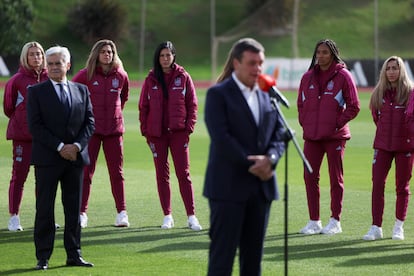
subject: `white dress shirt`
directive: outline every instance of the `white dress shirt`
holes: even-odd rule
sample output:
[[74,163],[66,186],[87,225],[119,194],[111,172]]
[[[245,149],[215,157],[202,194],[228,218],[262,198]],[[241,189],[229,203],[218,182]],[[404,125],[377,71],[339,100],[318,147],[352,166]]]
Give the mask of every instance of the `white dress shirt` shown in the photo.
[[237,77],[235,73],[233,71],[232,76],[232,77],[238,86],[242,93],[252,113],[256,123],[256,125],[258,125],[260,120],[259,105],[257,93],[258,89],[258,85],[256,83],[252,90],[251,89],[243,84]]

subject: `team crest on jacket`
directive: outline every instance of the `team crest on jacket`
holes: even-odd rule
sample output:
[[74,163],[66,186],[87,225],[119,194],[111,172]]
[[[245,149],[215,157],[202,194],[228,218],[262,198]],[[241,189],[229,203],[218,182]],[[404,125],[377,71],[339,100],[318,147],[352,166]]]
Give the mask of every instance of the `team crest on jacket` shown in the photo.
[[330,83],[327,84],[327,88],[328,90],[332,90],[334,86],[334,82],[332,80],[328,82]]
[[179,77],[177,77],[174,81],[174,85],[177,86],[181,86],[182,84],[181,78]]
[[118,88],[119,86],[119,80],[116,78],[115,77],[112,81],[112,87],[114,88]]

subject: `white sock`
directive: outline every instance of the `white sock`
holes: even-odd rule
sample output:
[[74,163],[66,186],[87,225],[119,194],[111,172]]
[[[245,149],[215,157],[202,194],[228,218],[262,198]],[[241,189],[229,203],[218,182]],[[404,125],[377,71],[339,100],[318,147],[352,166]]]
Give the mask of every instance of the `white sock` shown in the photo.
[[404,221],[402,221],[398,219],[396,219],[395,223],[395,227],[403,227]]

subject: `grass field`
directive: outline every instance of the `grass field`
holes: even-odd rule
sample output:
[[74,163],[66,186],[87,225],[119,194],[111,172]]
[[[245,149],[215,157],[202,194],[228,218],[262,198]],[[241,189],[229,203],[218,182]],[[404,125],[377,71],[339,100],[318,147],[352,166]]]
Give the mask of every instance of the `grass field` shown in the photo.
[[[64,267],[66,257],[63,246],[63,229],[58,230],[49,270],[43,273],[31,270],[36,263],[33,240],[33,228],[35,203],[33,169],[25,185],[25,192],[21,208],[21,218],[24,231],[15,233],[7,231],[8,213],[8,186],[11,168],[11,141],[0,140],[0,223],[0,275],[37,275],[41,273],[55,275],[206,275],[208,248],[209,211],[207,201],[202,195],[205,165],[207,160],[209,139],[204,125],[203,114],[205,90],[198,91],[200,107],[198,124],[191,140],[191,169],[196,199],[197,215],[204,228],[202,232],[194,232],[186,228],[186,218],[175,175],[172,173],[173,211],[176,227],[170,230],[161,230],[159,226],[163,217],[157,196],[153,164],[149,150],[139,132],[137,105],[139,90],[133,89],[125,111],[126,126],[125,143],[125,169],[127,204],[131,226],[123,229],[112,227],[116,213],[110,189],[107,170],[101,153],[93,183],[89,211],[89,226],[82,231],[82,249],[85,259],[94,263],[94,269]],[[383,227],[384,240],[369,242],[361,240],[371,224],[370,205],[372,143],[374,128],[367,108],[369,93],[360,93],[362,111],[351,124],[353,138],[348,142],[345,158],[345,195],[342,221],[343,233],[333,236],[320,235],[312,236],[301,236],[296,232],[308,222],[305,191],[302,176],[302,164],[292,142],[288,149],[289,224],[289,249],[288,261],[289,275],[408,275],[414,271],[414,223],[411,202],[405,228],[407,238],[403,241],[390,240],[394,219],[394,171],[391,172],[386,190],[386,202]],[[282,275],[284,270],[284,200],[273,203],[263,258],[263,275]],[[329,187],[325,161],[321,173],[321,217],[325,225],[329,218]],[[295,93],[286,93],[293,107],[289,110],[283,109],[290,125],[296,132],[297,139],[302,146],[301,132],[297,122],[295,104]],[[284,159],[277,169],[281,193],[284,194],[285,172]],[[56,208],[56,222],[63,224],[62,207],[58,197]],[[4,138],[7,118],[0,114],[0,131]],[[237,260],[234,269],[234,275],[238,275]]]

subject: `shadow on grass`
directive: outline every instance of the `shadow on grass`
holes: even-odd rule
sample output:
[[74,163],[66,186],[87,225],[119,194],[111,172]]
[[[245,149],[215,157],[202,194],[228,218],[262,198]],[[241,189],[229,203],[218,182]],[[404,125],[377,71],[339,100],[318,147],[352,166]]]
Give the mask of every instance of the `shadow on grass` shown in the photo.
[[[288,261],[299,263],[305,260],[318,262],[322,259],[331,259],[335,260],[334,266],[348,268],[361,266],[374,267],[386,265],[404,264],[412,262],[412,244],[385,239],[372,242],[364,241],[360,239],[351,239],[344,235],[337,235],[333,236],[323,235],[306,236],[298,234],[288,234]],[[134,246],[133,244],[148,243],[152,246],[141,248],[137,246],[136,253],[153,253],[174,252],[198,250],[208,250],[209,245],[208,230],[196,232],[185,227],[162,230],[159,226],[119,228],[104,225],[91,227],[82,230],[82,246],[107,246],[123,244]],[[264,251],[263,262],[284,262],[284,235],[267,235]],[[13,243],[33,243],[33,229],[26,229],[21,232],[11,232],[4,230],[0,230],[0,244]],[[12,269],[5,271],[0,271],[0,275],[12,275],[34,273],[33,267]],[[56,232],[56,240],[63,240],[63,227]],[[56,269],[64,268],[65,265],[49,267],[50,272]],[[61,248],[64,245],[54,245]]]
[[[89,246],[101,246],[111,248],[112,245],[118,245],[123,244],[134,247],[136,243],[138,249],[140,244],[146,243],[152,245],[150,248],[147,247],[141,250],[137,249],[136,253],[158,253],[179,251],[204,250],[208,250],[209,243],[208,240],[208,230],[194,231],[186,227],[163,230],[159,226],[135,228],[137,227],[120,228],[105,225],[82,229],[82,248]],[[25,228],[25,230],[20,232],[11,232],[7,230],[0,230],[0,249],[2,244],[26,243],[34,249],[33,238],[33,228]],[[0,275],[11,275],[37,273],[34,269],[35,262],[32,267],[22,268],[18,268],[0,271]],[[63,243],[64,227],[56,230],[55,243],[55,251],[58,247],[60,251],[63,249]],[[55,266],[49,266],[48,272],[54,274],[53,270],[66,267],[65,265]],[[206,242],[200,241],[200,238]]]
[[[204,235],[208,235],[208,230],[197,231],[193,231],[185,227],[179,228],[177,227],[173,229],[161,230],[159,226],[135,228],[133,227],[123,228],[113,227],[102,225],[103,226],[89,227],[82,230],[82,244],[88,243],[93,245],[106,244],[110,244],[111,242],[118,243],[118,237],[125,242],[139,242],[158,241],[164,239],[173,239],[178,238]],[[0,244],[11,243],[25,243],[33,241],[33,228],[25,228],[24,231],[13,232],[6,230],[0,230]],[[56,230],[56,235],[55,239],[63,238],[64,227]],[[102,240],[96,239],[100,237],[105,237]]]
[[[208,235],[208,230],[197,231],[193,231],[185,227],[181,228],[168,229],[162,230],[159,226],[135,228],[131,227],[127,228],[115,228],[117,227],[110,228],[107,226],[99,226],[97,227],[88,228],[82,231],[82,245],[103,245],[108,244],[131,243],[140,243],[167,240],[171,241],[200,236]],[[162,252],[162,249],[158,250]]]
[[[295,261],[314,259],[316,263],[320,259],[334,258],[338,260],[343,260],[334,266],[341,267],[374,266],[397,264],[404,264],[412,262],[413,254],[405,253],[413,251],[413,245],[399,241],[395,241],[388,239],[383,239],[375,241],[365,241],[361,239],[353,239],[351,240],[343,238],[339,240],[331,240],[335,236],[323,235],[306,236],[299,234],[289,234],[288,239],[288,260]],[[280,246],[267,246],[264,251],[264,260],[270,261],[275,259],[275,254],[278,261],[284,261],[284,243]],[[284,235],[275,235],[267,237],[267,241],[284,241]],[[372,255],[372,257],[367,257],[367,255]]]
[[[16,275],[27,274],[31,274],[39,272],[40,273],[45,272],[47,271],[39,271],[35,270],[35,266],[34,264],[32,268],[22,269],[18,269],[4,270],[0,270],[0,275]],[[48,273],[54,275],[53,271],[59,269],[66,267],[67,267],[66,265],[62,265],[60,266],[56,266],[50,267],[46,270],[51,272]]]
[[28,228],[25,228],[24,231],[16,231],[16,232],[5,229],[0,230],[0,244],[11,243],[23,243],[32,242],[33,240],[33,227],[32,229]]
[[[161,230],[159,226],[136,228],[131,227],[125,228],[121,228],[106,226],[98,226],[94,227],[89,227],[82,230],[82,246],[89,246],[119,244],[145,243],[165,240],[169,240],[168,244],[142,252],[158,252],[175,250],[202,249],[208,248],[208,243],[200,243],[198,247],[196,242],[193,240],[187,244],[183,240],[188,238],[208,235],[208,230],[197,231],[193,231],[185,227],[165,230]],[[33,228],[27,228],[23,231],[17,232],[12,232],[5,230],[0,230],[0,244],[13,243],[33,243]],[[55,241],[63,240],[64,231],[62,227],[56,231]],[[61,247],[58,242],[55,246]]]

